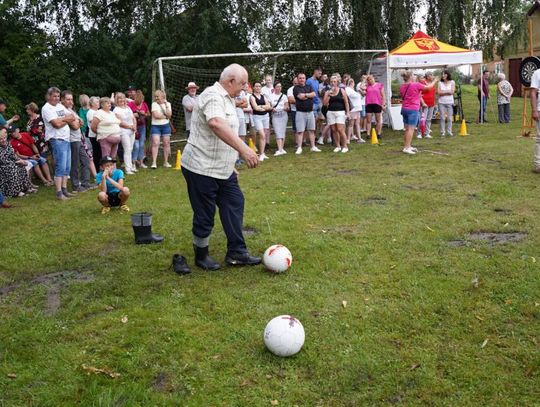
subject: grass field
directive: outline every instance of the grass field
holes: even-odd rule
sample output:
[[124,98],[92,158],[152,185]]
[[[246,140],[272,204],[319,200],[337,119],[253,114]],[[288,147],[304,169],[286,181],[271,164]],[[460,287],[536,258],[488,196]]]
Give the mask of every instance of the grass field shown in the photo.
[[[17,208],[0,211],[3,241],[0,259],[0,406],[376,406],[380,405],[473,406],[540,406],[540,260],[539,175],[532,172],[533,139],[519,137],[521,99],[513,99],[513,124],[497,125],[493,104],[488,111],[488,125],[469,124],[468,137],[440,138],[434,124],[434,139],[414,142],[421,152],[414,157],[401,153],[402,135],[385,129],[381,146],[353,145],[349,154],[334,154],[328,146],[319,154],[289,155],[271,158],[255,170],[242,170],[240,180],[246,199],[245,224],[250,251],[260,254],[272,243],[286,244],[293,254],[293,267],[282,275],[272,275],[261,267],[226,269],[211,273],[196,270],[181,278],[168,269],[173,252],[184,253],[192,266],[191,214],[182,173],[172,170],[141,171],[128,179],[132,211],[151,211],[154,215],[154,231],[166,236],[163,245],[135,246],[129,216],[115,211],[103,217],[92,191],[65,202],[54,201],[54,192],[43,187],[37,195],[11,201]],[[303,351],[285,360],[266,351],[261,336],[269,319],[285,313],[298,317],[307,332]],[[225,254],[225,239],[218,218],[210,251],[220,261]],[[466,117],[476,117],[477,105],[472,88],[464,88]]]

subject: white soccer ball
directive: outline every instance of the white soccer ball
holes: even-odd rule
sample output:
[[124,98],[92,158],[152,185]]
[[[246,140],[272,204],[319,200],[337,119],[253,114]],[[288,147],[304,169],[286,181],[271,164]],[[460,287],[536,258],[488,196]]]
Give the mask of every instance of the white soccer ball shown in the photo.
[[263,258],[263,263],[267,269],[276,273],[280,273],[285,271],[291,266],[292,262],[292,255],[290,251],[284,246],[280,244],[276,244],[269,247],[265,252]]
[[272,319],[267,325],[264,331],[264,342],[267,348],[274,354],[278,356],[285,357],[293,355],[299,352],[304,344],[305,334],[302,324],[295,318],[289,315],[281,315]]

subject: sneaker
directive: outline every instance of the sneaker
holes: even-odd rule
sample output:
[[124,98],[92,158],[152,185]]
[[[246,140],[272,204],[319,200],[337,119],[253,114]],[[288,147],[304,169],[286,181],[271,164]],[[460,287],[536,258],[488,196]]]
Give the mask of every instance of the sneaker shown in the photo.
[[351,140],[358,140],[358,137],[356,135],[352,135]]
[[424,136],[425,137],[423,138],[432,139],[432,136],[429,134],[428,134]]
[[169,162],[164,162],[163,165],[164,168],[170,168],[172,167],[171,164],[167,163]]
[[360,137],[357,141],[357,143],[366,143],[366,140]]
[[274,154],[274,156],[279,156],[283,154],[283,152],[279,150],[277,150]]
[[445,133],[441,133],[441,137],[445,137],[447,135]]
[[332,151],[336,153],[341,152],[341,148],[339,147],[337,147]]
[[126,171],[126,174],[129,175],[135,175],[135,172],[131,171]]
[[151,166],[152,169],[157,169],[157,164],[153,163]]
[[302,147],[298,147],[296,150],[295,154],[299,155],[302,154]]
[[453,136],[453,133],[448,133],[448,136],[451,137]]
[[324,145],[324,138],[321,136],[320,136],[317,141],[317,144],[322,145]]
[[416,148],[412,146],[411,145],[410,149],[415,152],[418,152],[417,148]]
[[349,149],[346,147],[342,149],[341,152],[341,153],[345,153],[349,152]]
[[102,215],[104,215],[110,212],[111,208],[109,207],[102,207],[101,212]]
[[326,142],[327,144],[331,144],[332,142],[332,138],[331,137],[327,137]]
[[417,153],[410,147],[409,148],[405,148],[402,150],[403,152],[404,153],[413,155]]
[[288,154],[287,153],[287,151],[285,150],[281,150],[282,155]]
[[144,168],[145,169],[149,167],[143,163],[142,162],[139,166],[140,168]]
[[259,161],[261,162],[269,158],[264,154],[260,154],[262,155],[259,155]]
[[137,171],[138,173],[138,169],[134,166],[133,165],[132,171],[136,173]]
[[121,211],[126,213],[130,211],[130,208],[125,204],[123,205],[121,205],[120,208]]
[[416,139],[422,139],[422,135],[420,134],[419,133],[416,137],[418,138]]
[[315,146],[314,146],[312,147],[311,147],[310,151],[313,152],[321,152],[321,150]]

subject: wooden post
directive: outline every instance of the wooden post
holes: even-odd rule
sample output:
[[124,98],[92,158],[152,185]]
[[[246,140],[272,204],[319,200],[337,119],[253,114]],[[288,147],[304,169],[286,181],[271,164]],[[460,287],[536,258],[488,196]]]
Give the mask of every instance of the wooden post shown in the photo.
[[533,129],[536,127],[532,119],[532,115],[529,115],[529,107],[530,101],[529,103],[530,92],[537,90],[529,87],[523,87],[523,101],[522,116],[521,137],[528,137],[535,136],[535,134],[531,135],[531,130],[529,129]]
[[529,40],[529,56],[533,56],[533,31],[532,20],[529,16],[528,21]]

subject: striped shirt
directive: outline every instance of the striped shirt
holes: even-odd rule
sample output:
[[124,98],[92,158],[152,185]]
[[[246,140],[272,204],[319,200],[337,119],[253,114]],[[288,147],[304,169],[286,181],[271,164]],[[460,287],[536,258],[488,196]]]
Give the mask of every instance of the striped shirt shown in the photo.
[[228,122],[233,132],[237,135],[239,125],[234,98],[230,96],[220,83],[216,82],[213,86],[208,87],[198,97],[193,109],[190,135],[183,153],[181,163],[183,167],[194,173],[219,179],[228,179],[233,172],[235,163],[238,158],[238,152],[224,142],[212,132],[207,122],[214,118],[221,118]]

